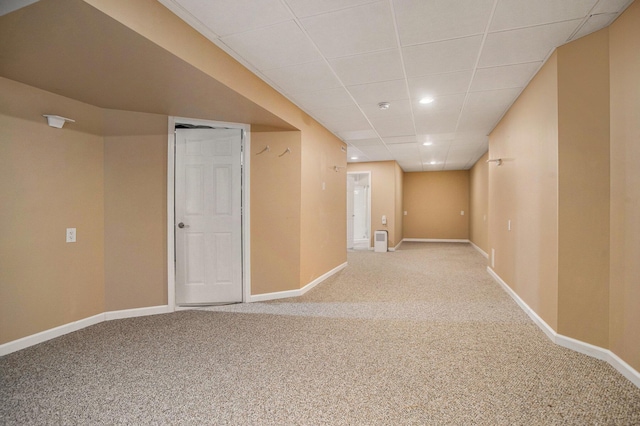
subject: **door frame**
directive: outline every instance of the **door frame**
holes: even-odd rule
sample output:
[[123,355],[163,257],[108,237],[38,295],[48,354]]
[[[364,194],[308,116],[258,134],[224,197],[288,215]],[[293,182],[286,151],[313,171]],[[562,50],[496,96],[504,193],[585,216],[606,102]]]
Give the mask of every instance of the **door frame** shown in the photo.
[[372,171],[347,171],[347,176],[349,175],[364,174],[368,175],[369,190],[367,194],[367,210],[369,229],[369,250],[373,249],[372,240],[373,236],[371,219],[372,217],[371,205],[372,199]]
[[241,152],[241,183],[242,241],[242,303],[250,302],[251,287],[250,262],[250,154],[250,124],[226,122],[169,116],[168,121],[167,168],[167,295],[167,301],[170,311],[193,309],[193,307],[184,307],[176,306],[175,299],[176,272],[175,263],[176,256],[175,247],[175,124],[181,124],[200,125],[205,126],[238,129],[243,130],[243,144]]

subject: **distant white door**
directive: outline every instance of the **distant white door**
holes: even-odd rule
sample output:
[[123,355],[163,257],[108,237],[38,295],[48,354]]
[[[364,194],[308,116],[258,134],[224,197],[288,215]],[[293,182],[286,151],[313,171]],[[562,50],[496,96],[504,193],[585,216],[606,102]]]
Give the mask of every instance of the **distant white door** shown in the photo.
[[353,176],[352,174],[348,174],[347,177],[347,249],[354,249],[354,222],[355,218],[354,207],[354,185],[355,187]]
[[371,172],[347,172],[347,249],[368,249],[371,247],[370,240],[370,231],[371,191],[370,187],[371,177]]
[[176,303],[180,305],[242,302],[241,155],[242,129],[176,129],[175,205],[176,277]]

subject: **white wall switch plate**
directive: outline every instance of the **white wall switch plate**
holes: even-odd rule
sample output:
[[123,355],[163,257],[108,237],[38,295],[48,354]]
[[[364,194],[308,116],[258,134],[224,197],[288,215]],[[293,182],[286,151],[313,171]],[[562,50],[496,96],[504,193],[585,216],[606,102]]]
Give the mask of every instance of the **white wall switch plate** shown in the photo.
[[72,243],[76,242],[76,228],[67,228],[66,231],[66,242],[68,243]]

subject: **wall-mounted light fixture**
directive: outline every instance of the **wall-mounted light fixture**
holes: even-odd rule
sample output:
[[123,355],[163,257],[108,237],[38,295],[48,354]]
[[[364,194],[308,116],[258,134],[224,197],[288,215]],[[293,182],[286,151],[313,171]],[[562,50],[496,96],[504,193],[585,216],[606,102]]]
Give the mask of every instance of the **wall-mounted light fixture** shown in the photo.
[[486,160],[487,163],[491,163],[493,162],[497,163],[497,167],[498,166],[502,165],[503,160],[500,158],[496,159],[490,159]]
[[46,114],[42,116],[47,117],[48,125],[55,128],[62,128],[66,121],[67,122],[75,122],[75,120],[55,115],[50,115]]

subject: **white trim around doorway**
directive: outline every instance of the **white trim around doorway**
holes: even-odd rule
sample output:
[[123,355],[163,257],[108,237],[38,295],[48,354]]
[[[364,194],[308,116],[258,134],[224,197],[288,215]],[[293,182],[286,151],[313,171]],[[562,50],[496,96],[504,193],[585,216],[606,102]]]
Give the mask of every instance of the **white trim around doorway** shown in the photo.
[[175,303],[175,180],[175,138],[174,133],[176,123],[182,124],[198,125],[225,128],[243,129],[243,147],[241,156],[242,166],[242,175],[241,179],[242,195],[242,270],[243,302],[249,302],[251,291],[250,260],[250,136],[250,124],[224,122],[169,116],[168,122],[167,185],[167,286],[168,306],[170,311],[180,310]]

